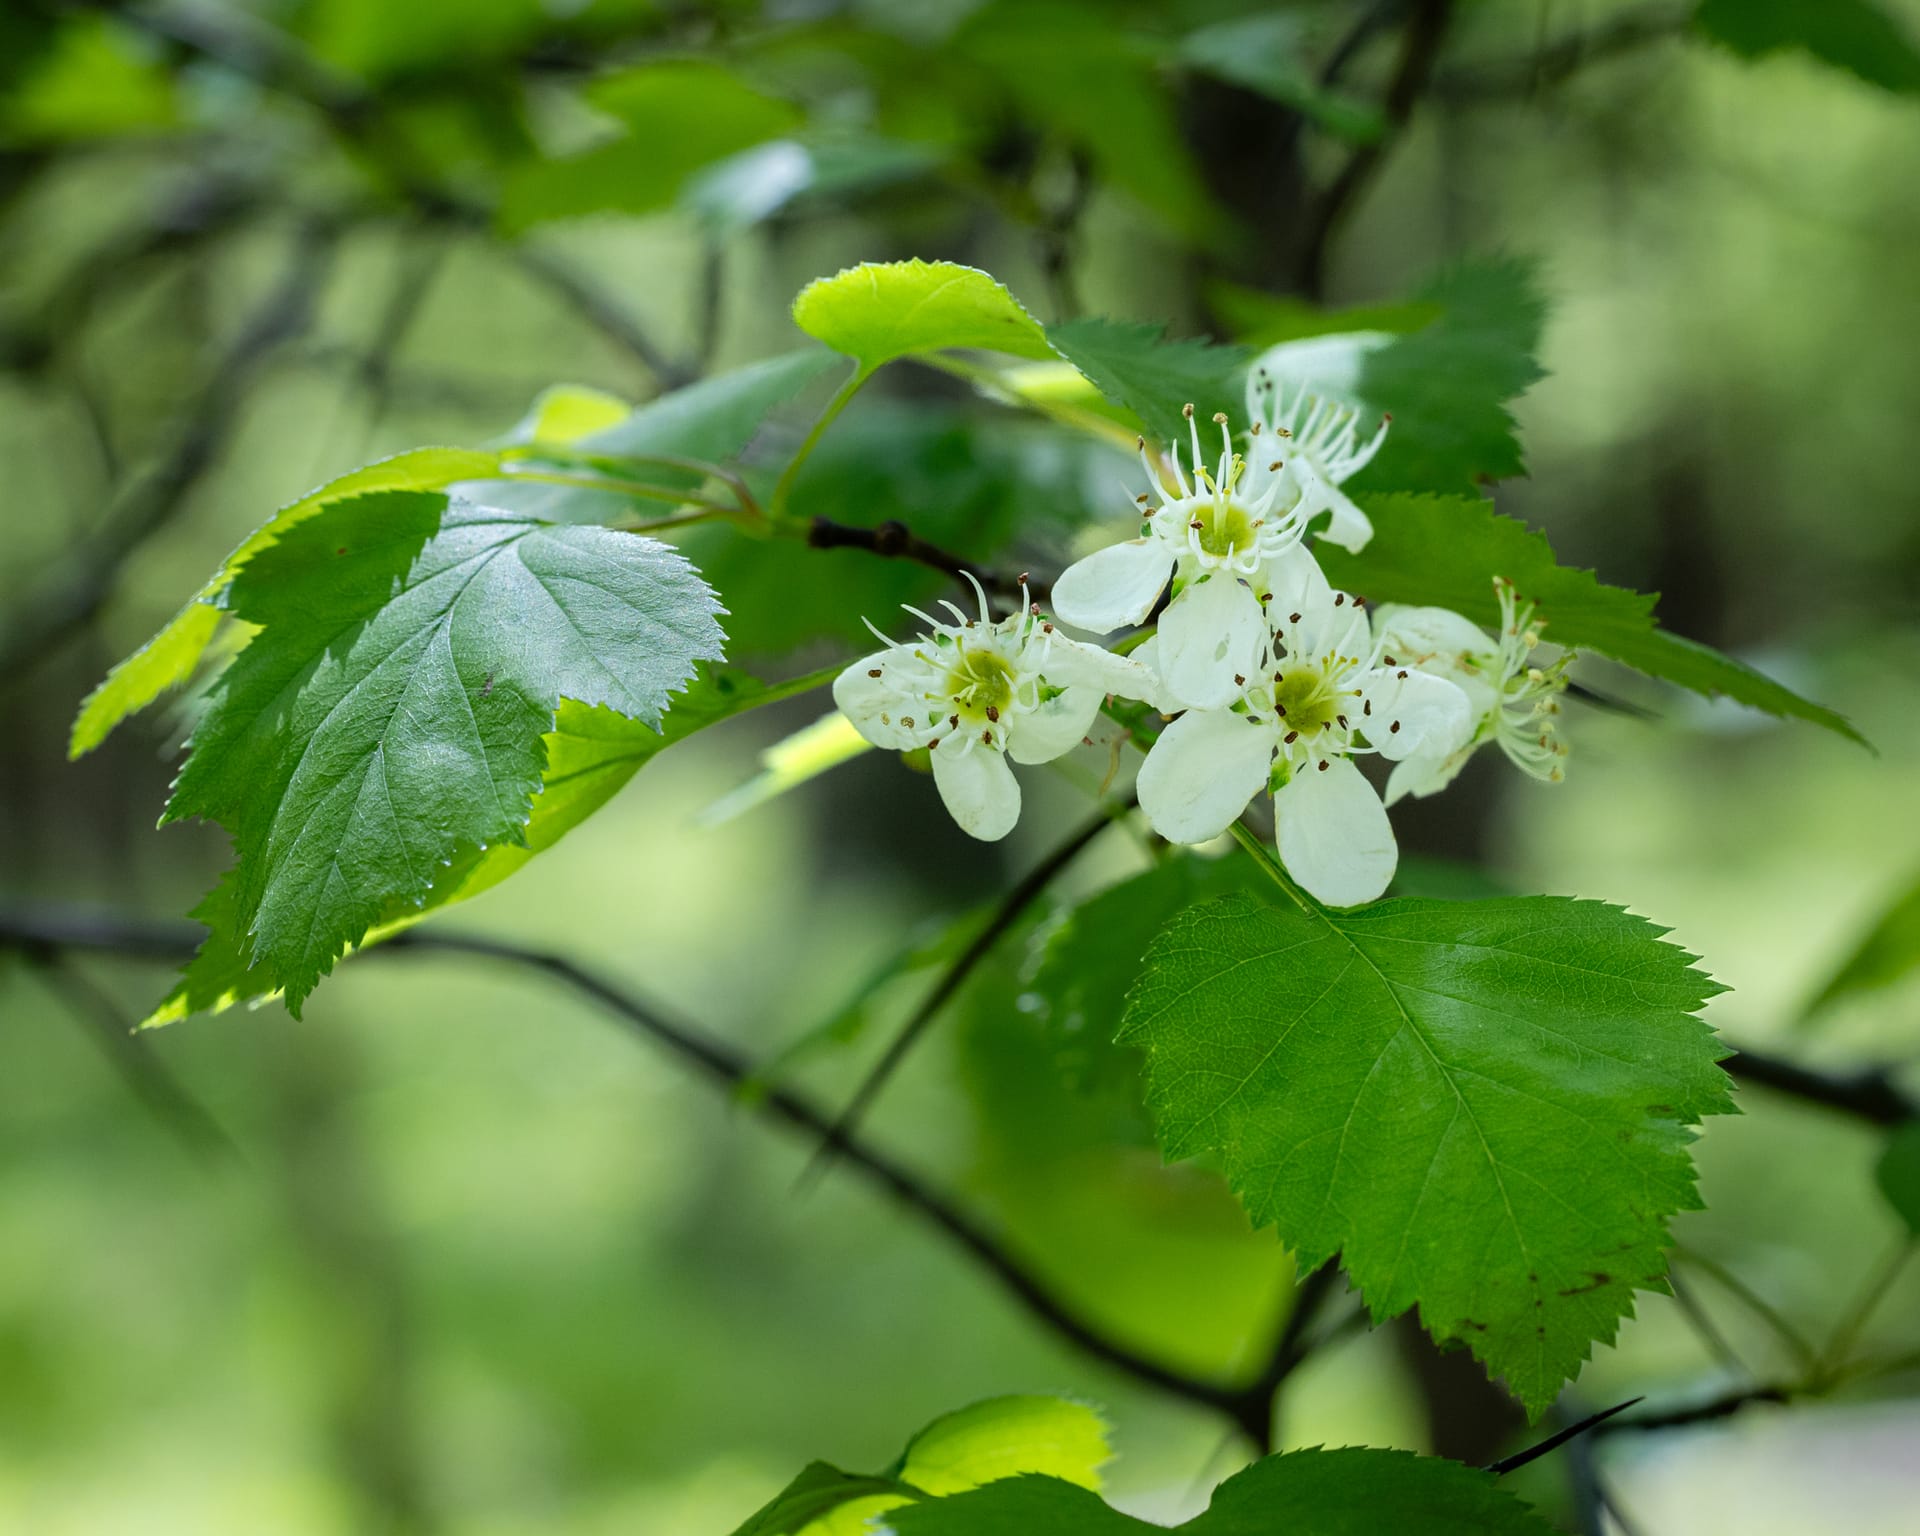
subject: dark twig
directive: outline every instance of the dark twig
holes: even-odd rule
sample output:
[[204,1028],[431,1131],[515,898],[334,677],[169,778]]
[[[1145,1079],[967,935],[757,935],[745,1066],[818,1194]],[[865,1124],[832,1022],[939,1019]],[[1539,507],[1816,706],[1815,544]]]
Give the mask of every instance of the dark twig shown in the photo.
[[1485,1470],[1496,1475],[1505,1475],[1546,1455],[1579,1436],[1584,1434],[1645,1399],[1635,1397],[1588,1416],[1530,1447],[1488,1465]]
[[1902,1090],[1884,1068],[1868,1068],[1844,1074],[1818,1072],[1785,1059],[1742,1048],[1719,1063],[1733,1077],[1888,1127],[1898,1126],[1920,1115],[1920,1103]]
[[1391,144],[1409,122],[1415,105],[1427,87],[1453,14],[1454,0],[1416,0],[1405,30],[1399,59],[1381,105],[1386,127],[1377,138],[1356,147],[1334,179],[1306,210],[1307,232],[1302,244],[1297,280],[1302,292],[1315,297],[1323,291],[1327,249],[1333,233],[1351,204],[1373,176]]
[[[838,1155],[954,1241],[1032,1315],[1082,1351],[1142,1383],[1225,1414],[1244,1426],[1248,1389],[1192,1376],[1153,1360],[1104,1335],[1069,1311],[982,1225],[895,1160],[856,1135],[840,1132],[826,1114],[789,1090],[775,1087],[745,1095],[747,1085],[762,1088],[746,1055],[733,1046],[666,1017],[615,984],[559,955],[475,936],[415,928],[361,952],[360,958],[430,954],[465,954],[533,970],[589,998],[635,1032],[663,1046],[758,1113],[783,1122],[813,1138],[833,1139]],[[0,946],[29,951],[74,949],[177,961],[190,957],[202,936],[198,927],[68,910],[0,910]]]
[[1119,803],[1103,806],[1006,893],[982,929],[941,976],[883,1052],[833,1122],[832,1135],[824,1137],[796,1183],[798,1188],[808,1188],[830,1169],[836,1151],[857,1128],[871,1104],[939,1014],[1007,932],[1053,880],[1069,866],[1100,833],[1135,806],[1137,799],[1131,794]]
[[910,560],[958,579],[970,577],[988,591],[1010,596],[1019,594],[1023,587],[1032,599],[1043,602],[1050,593],[1050,583],[1023,573],[1024,578],[997,572],[921,539],[896,519],[871,528],[846,525],[825,517],[814,517],[808,530],[807,544],[816,549],[857,548],[883,557]]
[[1688,1407],[1612,1420],[1596,1431],[1601,1434],[1631,1431],[1670,1429],[1727,1418],[1749,1405],[1757,1403],[1787,1403],[1795,1390],[1787,1385],[1760,1385],[1720,1395]]
[[331,220],[310,219],[293,231],[291,256],[282,277],[220,359],[201,390],[172,449],[154,469],[127,489],[102,521],[62,562],[63,568],[20,606],[22,616],[0,639],[0,678],[13,678],[91,620],[113,592],[121,568],[139,545],[173,517],[199,480],[217,460],[237,424],[243,401],[257,373],[279,347],[303,332],[310,323],[317,295],[332,258],[341,227]]

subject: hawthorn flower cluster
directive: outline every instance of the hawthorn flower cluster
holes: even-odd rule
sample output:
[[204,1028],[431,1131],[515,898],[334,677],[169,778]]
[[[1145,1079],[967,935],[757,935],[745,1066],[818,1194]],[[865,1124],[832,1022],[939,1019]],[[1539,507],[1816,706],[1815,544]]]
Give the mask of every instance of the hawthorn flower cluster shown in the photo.
[[[1444,790],[1477,748],[1492,742],[1528,774],[1558,781],[1566,751],[1554,730],[1569,657],[1536,666],[1541,626],[1507,581],[1495,580],[1502,624],[1496,636],[1447,608],[1367,605],[1330,585],[1311,549],[1315,537],[1358,552],[1374,535],[1367,516],[1340,488],[1380,450],[1389,423],[1363,438],[1355,408],[1304,390],[1288,393],[1257,368],[1248,392],[1249,425],[1238,449],[1227,416],[1216,415],[1222,449],[1209,463],[1190,406],[1188,459],[1176,444],[1164,470],[1140,447],[1150,490],[1138,496],[1139,533],[1070,565],[1052,589],[1058,623],[1102,635],[1158,621],[1126,656],[1068,636],[1032,602],[996,621],[976,583],[978,618],[946,603],[952,623],[909,609],[927,628],[917,641],[887,647],[851,665],[834,683],[835,702],[864,738],[883,749],[928,751],[935,782],[956,823],[976,838],[1000,839],[1017,823],[1021,791],[1008,763],[1043,764],[1080,746],[1108,697],[1148,702],[1167,719],[1138,772],[1139,804],[1156,832],[1174,842],[1203,843],[1224,833],[1262,791],[1272,794],[1278,855],[1291,876],[1319,901],[1349,907],[1383,895],[1398,861],[1387,805]],[[1369,754],[1391,763],[1383,797],[1354,761]]]

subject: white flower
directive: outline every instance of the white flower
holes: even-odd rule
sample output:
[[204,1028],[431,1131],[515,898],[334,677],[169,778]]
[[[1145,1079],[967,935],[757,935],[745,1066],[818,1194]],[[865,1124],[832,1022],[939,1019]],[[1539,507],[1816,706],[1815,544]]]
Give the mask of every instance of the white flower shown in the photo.
[[1534,664],[1542,626],[1533,621],[1534,604],[1520,602],[1510,581],[1496,577],[1495,586],[1501,609],[1501,634],[1495,640],[1451,609],[1387,606],[1375,612],[1375,625],[1388,653],[1426,673],[1448,678],[1467,694],[1473,713],[1473,732],[1465,742],[1445,751],[1436,746],[1397,763],[1389,780],[1386,802],[1389,806],[1408,794],[1421,798],[1447,788],[1479,746],[1496,741],[1511,761],[1534,777],[1560,783],[1568,750],[1555,732],[1571,654],[1564,654],[1544,669]]
[[1388,434],[1391,418],[1384,415],[1374,436],[1362,443],[1358,437],[1359,408],[1301,386],[1289,397],[1274,368],[1263,359],[1248,372],[1247,407],[1255,435],[1268,431],[1288,447],[1286,475],[1298,489],[1295,511],[1304,524],[1323,511],[1331,514],[1324,538],[1357,553],[1373,535],[1370,520],[1340,487],[1373,460]]
[[1310,894],[1329,905],[1350,906],[1382,895],[1397,865],[1397,846],[1379,795],[1351,760],[1357,753],[1376,752],[1396,762],[1427,750],[1452,750],[1472,732],[1472,713],[1465,693],[1443,677],[1386,662],[1361,606],[1320,580],[1282,614],[1277,600],[1269,610],[1275,621],[1267,649],[1232,708],[1188,710],[1169,726],[1150,751],[1138,777],[1140,802],[1155,830],[1173,842],[1204,842],[1224,831],[1264,786],[1273,789],[1277,844],[1282,864]]
[[[1235,677],[1251,674],[1267,636],[1262,604],[1277,588],[1299,580],[1299,567],[1313,563],[1301,542],[1312,512],[1299,510],[1301,485],[1285,476],[1283,459],[1236,454],[1224,414],[1217,415],[1223,450],[1212,470],[1203,463],[1199,434],[1190,405],[1191,479],[1175,444],[1168,485],[1141,444],[1141,457],[1160,504],[1145,514],[1139,538],[1103,548],[1068,567],[1052,589],[1055,611],[1068,623],[1100,634],[1144,622],[1172,578],[1181,584],[1158,622],[1159,673],[1171,696],[1188,706],[1226,708],[1239,694]],[[1153,498],[1143,493],[1135,499],[1145,507]]]
[[1060,634],[1033,604],[998,622],[991,621],[984,593],[974,584],[981,610],[977,621],[945,602],[955,622],[945,624],[912,607],[907,610],[929,627],[919,640],[873,653],[845,669],[833,684],[834,701],[862,736],[877,747],[903,751],[930,747],[933,776],[944,802],[960,828],[989,842],[1004,837],[1019,819],[1020,789],[1006,759],[1030,765],[1058,758],[1082,742],[1109,692],[1144,698],[1153,686],[1151,677],[1136,663]]

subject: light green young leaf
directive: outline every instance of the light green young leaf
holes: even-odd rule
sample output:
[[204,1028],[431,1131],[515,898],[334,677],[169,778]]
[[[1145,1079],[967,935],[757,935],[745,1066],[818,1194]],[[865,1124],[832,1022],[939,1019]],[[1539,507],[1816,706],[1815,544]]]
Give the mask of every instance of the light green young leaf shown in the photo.
[[865,373],[898,358],[956,348],[995,350],[1034,359],[1054,356],[1039,325],[1003,286],[982,270],[945,262],[864,263],[810,283],[795,299],[792,318],[803,331],[855,360]]
[[914,1436],[893,1475],[925,1494],[946,1496],[1010,1477],[1039,1473],[1096,1491],[1100,1486],[1099,1470],[1111,1459],[1106,1423],[1097,1411],[1083,1403],[1048,1396],[1018,1395],[990,1399],[940,1417]]
[[1920,879],[1916,879],[1891,903],[1805,1009],[1806,1016],[1814,1015],[1844,997],[1889,986],[1920,969]]
[[1699,32],[1742,57],[1757,58],[1781,51],[1796,50],[1896,94],[1920,94],[1920,50],[1899,24],[1875,0],[1701,0],[1693,20]]
[[641,64],[597,81],[586,93],[590,102],[625,125],[626,135],[563,158],[524,161],[510,172],[502,196],[498,220],[507,232],[519,232],[541,222],[606,212],[638,215],[669,207],[696,171],[747,148],[790,132],[800,123],[796,107],[756,91],[723,67],[705,60],[666,60]]
[[229,555],[203,589],[151,639],[112,669],[83,702],[72,729],[68,754],[74,759],[96,748],[120,722],[189,677],[219,627],[221,594],[244,563],[295,526],[342,499],[382,490],[438,490],[457,482],[490,474],[498,470],[498,455],[462,449],[433,447],[414,450],[362,467],[323,486],[281,509]]
[[1774,715],[1802,718],[1865,744],[1846,718],[1805,698],[1740,662],[1661,628],[1653,614],[1654,596],[1600,583],[1591,571],[1558,565],[1546,537],[1499,513],[1485,499],[1393,495],[1362,500],[1376,532],[1364,550],[1355,555],[1321,541],[1315,551],[1331,583],[1373,601],[1449,606],[1488,628],[1498,628],[1498,608],[1490,578],[1506,576],[1526,599],[1536,601],[1549,640],[1563,646],[1591,650],[1709,697],[1719,694]]
[[[1204,424],[1217,412],[1225,412],[1240,431],[1244,429],[1243,373],[1249,355],[1244,348],[1216,345],[1203,339],[1162,340],[1163,326],[1087,318],[1047,327],[1046,338],[1110,399],[1131,409],[1155,439],[1185,444],[1189,435],[1183,409],[1190,403]],[[1203,443],[1216,444],[1217,430],[1212,437],[1203,433]]]
[[1040,1476],[1060,1480],[1063,1487],[1098,1489],[1098,1470],[1110,1457],[1104,1422],[1096,1411],[1081,1403],[1045,1396],[1009,1396],[985,1400],[937,1419],[915,1436],[890,1472],[875,1477],[849,1474],[820,1461],[811,1464],[780,1494],[732,1533],[742,1536],[859,1536],[868,1517],[923,1499],[960,1493],[1001,1479]]
[[[768,686],[732,668],[704,666],[655,731],[640,721],[568,698],[560,702],[553,729],[543,737],[545,765],[522,843],[505,842],[461,852],[436,874],[430,894],[418,905],[403,899],[390,906],[357,947],[378,943],[447,906],[473,898],[498,885],[601,808],[654,756],[701,730],[765,704],[776,703],[830,683],[839,669],[833,666]],[[237,890],[230,873],[192,914],[210,933],[174,989],[141,1024],[147,1028],[269,997],[280,989],[264,968],[252,967],[237,909]]]
[[508,444],[553,450],[570,448],[584,438],[627,419],[635,409],[629,402],[609,392],[589,386],[564,384],[548,387],[537,396],[526,414],[504,439]]
[[1920,1240],[1920,1120],[1913,1120],[1894,1130],[1876,1167],[1876,1182],[1883,1195],[1916,1240]]
[[684,558],[655,541],[602,528],[551,526],[433,493],[394,491],[353,498],[329,507],[251,558],[228,589],[232,611],[262,629],[217,682],[166,816],[221,821],[236,842],[238,930],[252,937],[251,960],[297,1006],[334,961],[398,904],[424,905],[444,865],[464,850],[523,841],[545,767],[543,742],[563,698],[610,708],[657,729],[670,699],[723,644],[712,594]]
[[[1422,1536],[1550,1536],[1553,1527],[1504,1489],[1491,1473],[1447,1461],[1384,1450],[1346,1448],[1304,1450],[1264,1458],[1217,1486],[1207,1511],[1174,1529],[1189,1536],[1382,1536],[1386,1533],[1417,1532]],[[1052,1477],[1021,1477],[955,1496],[902,1507],[888,1514],[887,1525],[900,1536],[998,1536],[1148,1536],[1166,1529],[1115,1511],[1093,1493]]]
[[1164,1153],[1172,1160],[1214,1151],[1256,1223],[1272,1223],[1306,1268],[1338,1254],[1378,1319],[1415,1307],[1436,1340],[1461,1340],[1537,1417],[1588,1355],[1592,1341],[1610,1341],[1637,1288],[1663,1287],[1667,1218],[1698,1205],[1688,1147],[1700,1118],[1732,1109],[1713,1034],[1693,1013],[1718,988],[1648,922],[1602,903],[1545,897],[1470,902],[1397,900],[1338,914],[1305,904],[1272,907],[1242,894],[1207,902],[1177,917],[1156,940],[1131,997],[1120,1039],[1148,1052],[1148,1098]]

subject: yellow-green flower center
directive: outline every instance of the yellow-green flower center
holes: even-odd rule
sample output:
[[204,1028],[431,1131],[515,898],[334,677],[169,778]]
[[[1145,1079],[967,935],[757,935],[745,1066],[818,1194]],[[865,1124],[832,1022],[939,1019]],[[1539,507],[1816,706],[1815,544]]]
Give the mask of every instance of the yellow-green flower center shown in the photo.
[[948,674],[947,691],[959,712],[973,716],[995,719],[1010,706],[1015,697],[1016,677],[1013,667],[996,651],[982,648],[963,650]]
[[1200,514],[1199,545],[1203,552],[1213,557],[1228,558],[1251,547],[1256,540],[1251,521],[1244,509],[1237,502],[1216,500],[1208,512]]
[[1333,724],[1345,708],[1344,695],[1334,687],[1332,680],[1317,667],[1304,664],[1286,668],[1275,681],[1274,692],[1276,711],[1290,731],[1299,731],[1303,736],[1315,734]]

